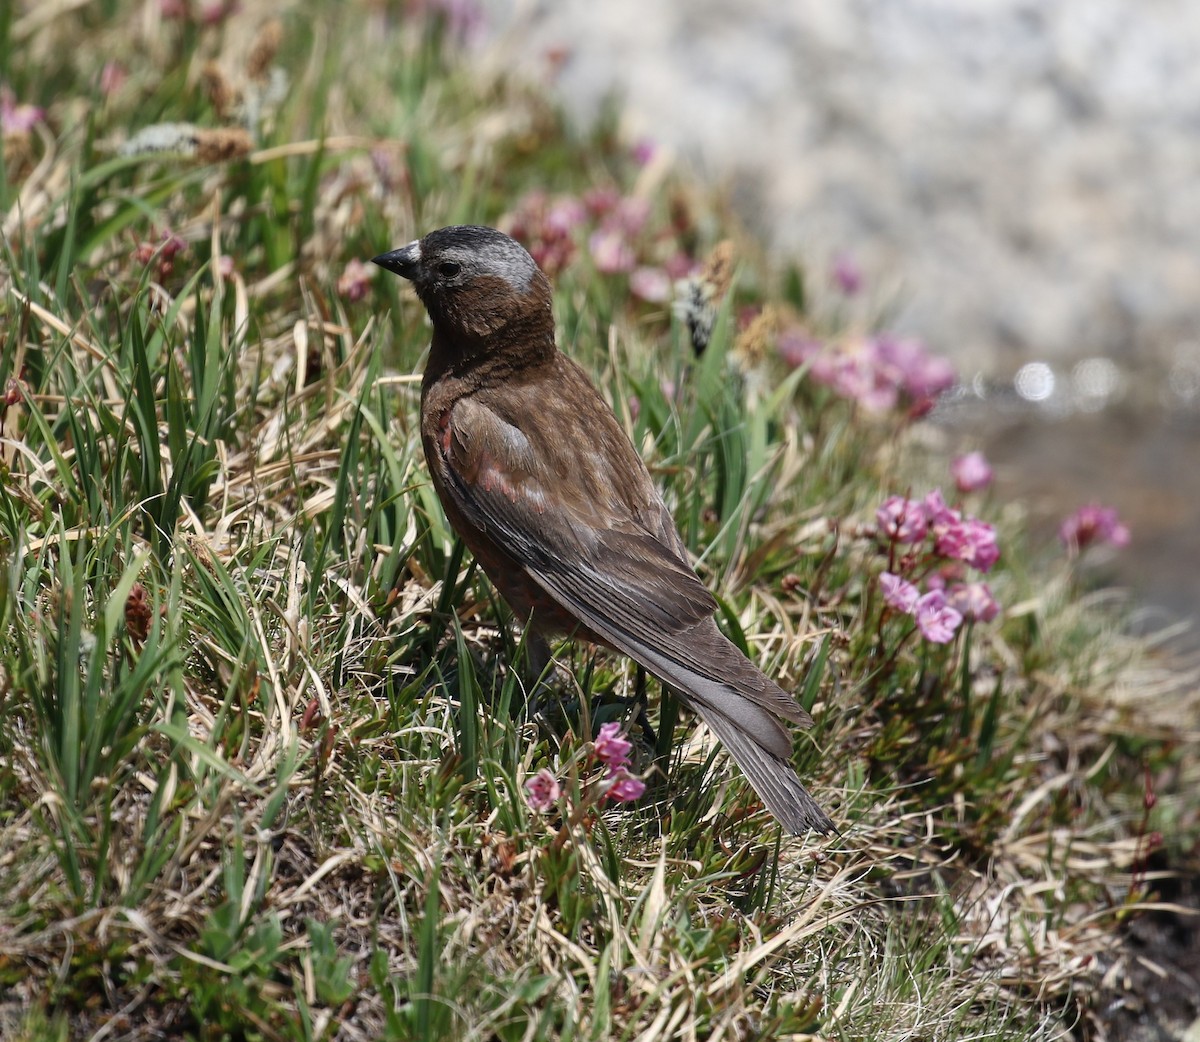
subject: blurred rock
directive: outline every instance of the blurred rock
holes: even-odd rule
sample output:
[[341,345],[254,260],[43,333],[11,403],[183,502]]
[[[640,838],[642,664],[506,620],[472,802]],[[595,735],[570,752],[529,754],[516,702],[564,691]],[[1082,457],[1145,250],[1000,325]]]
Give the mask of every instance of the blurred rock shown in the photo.
[[622,97],[631,129],[667,143],[710,175],[729,180],[745,221],[778,249],[800,255],[821,271],[840,253],[850,253],[865,271],[869,290],[897,300],[899,331],[918,333],[965,366],[1010,370],[1025,354],[1071,357],[1085,353],[1127,358],[1170,347],[1197,326],[1200,310],[1200,7],[1184,0],[1078,0],[1051,5],[1038,0],[689,0],[685,2],[558,0],[536,3],[496,0],[498,30],[526,70],[551,48],[565,54],[557,83],[570,108],[586,119],[614,91]]

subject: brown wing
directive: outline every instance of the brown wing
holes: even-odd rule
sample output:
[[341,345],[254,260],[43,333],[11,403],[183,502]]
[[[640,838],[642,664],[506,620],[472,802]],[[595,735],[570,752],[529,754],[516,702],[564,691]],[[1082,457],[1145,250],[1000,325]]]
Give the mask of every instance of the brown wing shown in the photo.
[[[606,404],[576,365],[561,355],[562,367],[554,377],[554,394],[541,395],[536,384],[506,385],[494,394],[459,399],[450,411],[446,433],[441,442],[442,483],[458,509],[525,567],[531,578],[596,634],[664,679],[719,708],[722,700],[716,690],[696,690],[688,674],[716,682],[798,724],[811,722],[792,697],[768,679],[721,636],[711,619],[717,604],[693,571],[669,514],[643,464]],[[542,409],[539,424],[521,426],[515,412]]]
[[565,569],[569,563],[596,574],[596,610],[638,608],[654,626],[678,627],[713,615],[716,603],[693,571],[667,511],[642,462],[607,406],[578,367],[560,354],[561,365],[539,379],[507,384],[456,400],[449,412],[439,444],[445,487],[469,519],[500,540],[511,555],[537,569]]

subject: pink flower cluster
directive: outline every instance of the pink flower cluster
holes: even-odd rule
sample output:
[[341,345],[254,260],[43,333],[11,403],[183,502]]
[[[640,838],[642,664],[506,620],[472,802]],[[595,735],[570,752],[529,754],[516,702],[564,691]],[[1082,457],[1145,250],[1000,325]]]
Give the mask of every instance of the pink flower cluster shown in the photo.
[[551,197],[540,191],[534,191],[525,196],[514,211],[501,221],[501,227],[525,246],[539,266],[552,278],[571,263],[576,253],[575,231],[584,225],[589,214],[581,200],[571,196]]
[[[604,766],[604,772],[595,791],[601,801],[605,799],[621,802],[631,802],[640,798],[646,790],[645,782],[630,772],[629,766],[632,743],[624,736],[620,723],[613,722],[602,725],[592,746],[589,760]],[[556,776],[546,767],[525,783],[527,804],[535,811],[546,812],[554,807],[562,795],[562,787]]]
[[957,376],[949,360],[932,353],[918,340],[884,334],[850,337],[841,341],[826,342],[812,336],[800,327],[784,331],[778,338],[777,349],[783,361],[794,368],[807,365],[811,379],[872,412],[888,412],[904,402],[912,416],[922,415],[931,408],[937,396],[954,385]]
[[25,103],[18,103],[12,90],[6,85],[0,87],[0,131],[3,135],[27,133],[45,119],[45,111],[40,107]]
[[347,302],[355,303],[365,298],[369,290],[372,274],[371,270],[359,258],[352,258],[347,264],[337,281],[336,288],[338,295]]
[[[645,301],[662,302],[670,298],[674,281],[688,274],[696,265],[678,246],[675,230],[651,228],[651,203],[641,196],[622,196],[614,187],[596,187],[578,196],[549,196],[537,190],[525,196],[514,210],[500,221],[502,229],[522,243],[547,274],[554,277],[575,260],[580,244],[585,242],[587,254],[600,274],[627,276],[631,293]],[[635,150],[635,160],[649,149],[644,142]]]
[[[885,603],[894,610],[914,617],[921,635],[933,643],[949,643],[964,619],[991,621],[1000,610],[986,583],[976,581],[947,584],[945,572],[960,578],[963,565],[987,573],[1000,557],[994,527],[947,505],[939,488],[934,490],[920,500],[891,496],[876,511],[879,534],[888,545],[894,562],[898,548],[905,547],[898,572],[884,571],[879,580]],[[913,574],[922,564],[941,569],[927,577],[925,593],[903,573]]]
[[547,768],[543,768],[525,783],[527,804],[532,809],[539,812],[546,812],[552,809],[562,794],[561,786],[556,776]]
[[621,802],[629,802],[640,798],[645,792],[645,782],[629,773],[628,766],[632,745],[622,733],[620,724],[613,722],[602,725],[593,746],[593,755],[606,767],[604,779],[606,797]]
[[862,288],[864,281],[862,270],[853,258],[848,253],[839,253],[834,259],[830,267],[830,279],[840,292],[846,296],[856,295]]
[[1104,507],[1097,503],[1091,503],[1080,508],[1063,521],[1059,530],[1060,539],[1070,549],[1077,552],[1096,542],[1105,542],[1117,548],[1126,547],[1130,541],[1129,527],[1120,522],[1117,512],[1114,508]]
[[993,479],[993,471],[985,456],[978,450],[956,458],[951,465],[951,472],[958,490],[965,493],[980,490],[989,486]]
[[137,242],[132,254],[132,259],[135,264],[145,267],[153,262],[157,262],[158,276],[163,281],[170,276],[174,269],[174,261],[176,256],[187,248],[186,242],[179,236],[172,232],[152,229],[151,238]]

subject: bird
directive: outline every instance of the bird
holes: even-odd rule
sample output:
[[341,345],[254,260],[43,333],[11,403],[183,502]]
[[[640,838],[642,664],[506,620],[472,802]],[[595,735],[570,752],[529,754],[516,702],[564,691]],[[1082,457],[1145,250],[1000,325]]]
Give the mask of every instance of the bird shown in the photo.
[[793,740],[786,724],[810,728],[813,720],[793,696],[770,679],[721,633],[713,617],[718,604],[692,567],[685,544],[641,456],[584,369],[557,347],[551,282],[522,245],[497,229],[476,224],[439,228],[372,261],[411,282],[430,319],[432,335],[421,387],[421,440],[432,480],[449,522],[549,660],[547,637],[563,635],[589,640],[628,656],[680,696],[718,737],[773,815],[790,834],[836,832],[833,822],[805,789],[790,761]]

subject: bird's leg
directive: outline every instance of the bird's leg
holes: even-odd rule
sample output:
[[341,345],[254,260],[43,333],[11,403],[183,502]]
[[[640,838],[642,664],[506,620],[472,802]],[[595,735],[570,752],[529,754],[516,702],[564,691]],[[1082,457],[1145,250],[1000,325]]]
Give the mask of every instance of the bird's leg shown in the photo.
[[658,743],[657,735],[648,718],[647,683],[646,672],[642,664],[637,664],[635,678],[635,690],[634,699],[636,707],[636,720],[651,747],[656,747]]
[[563,714],[562,706],[565,690],[570,684],[566,671],[556,663],[549,642],[541,633],[528,628],[523,632],[527,666],[530,676],[528,705],[531,717],[548,737],[557,745]]
[[547,669],[553,665],[553,656],[548,641],[539,633],[528,630],[524,634],[527,661],[536,683],[541,683],[548,674]]

